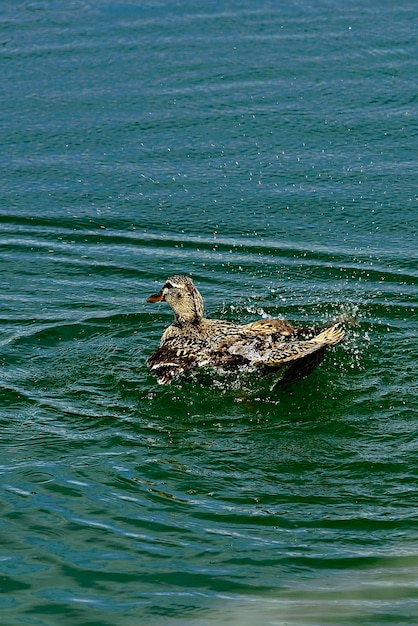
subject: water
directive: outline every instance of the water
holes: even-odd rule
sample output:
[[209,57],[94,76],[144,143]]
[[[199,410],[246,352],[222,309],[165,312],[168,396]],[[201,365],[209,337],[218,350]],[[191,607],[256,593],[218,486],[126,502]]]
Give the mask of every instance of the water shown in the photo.
[[[254,2],[130,2],[74,0],[3,1],[0,17],[2,67],[0,227],[1,257],[0,367],[1,427],[0,612],[2,624],[72,625],[236,625],[416,624],[418,614],[416,305],[417,301],[417,101],[416,8],[414,2]],[[279,314],[296,323],[323,323],[347,311],[358,316],[344,343],[329,351],[319,370],[290,389],[270,391],[264,381],[248,378],[193,377],[164,388],[157,385],[144,364],[172,317],[167,307],[144,303],[169,275],[181,272],[192,276],[204,296],[207,314],[237,321]]]

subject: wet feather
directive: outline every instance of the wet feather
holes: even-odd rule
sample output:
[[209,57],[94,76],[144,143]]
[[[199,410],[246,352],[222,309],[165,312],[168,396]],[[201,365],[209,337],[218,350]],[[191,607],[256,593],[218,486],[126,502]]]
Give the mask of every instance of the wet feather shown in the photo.
[[281,382],[293,382],[307,375],[320,363],[327,347],[335,345],[344,338],[343,322],[337,321],[328,327],[294,328],[289,322],[276,318],[259,320],[245,325],[239,325],[223,320],[209,319],[204,317],[203,299],[190,278],[182,275],[175,275],[168,279],[160,291],[148,298],[148,302],[166,301],[174,312],[174,321],[163,333],[159,348],[148,358],[147,363],[150,369],[156,376],[159,383],[164,384],[170,383],[172,379],[193,368],[208,366],[223,370],[255,369],[263,373],[281,370]]

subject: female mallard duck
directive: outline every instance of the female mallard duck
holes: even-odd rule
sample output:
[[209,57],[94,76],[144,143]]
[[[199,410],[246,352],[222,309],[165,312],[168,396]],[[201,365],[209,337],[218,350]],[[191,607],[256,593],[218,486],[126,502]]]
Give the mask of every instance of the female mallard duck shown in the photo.
[[173,310],[175,319],[162,335],[160,346],[147,360],[147,364],[157,377],[159,384],[167,384],[176,376],[192,368],[210,366],[223,370],[256,369],[264,373],[268,371],[283,371],[280,382],[293,382],[307,375],[319,364],[327,347],[336,344],[342,340],[344,332],[339,321],[326,328],[295,328],[282,319],[263,319],[244,325],[239,325],[223,320],[203,318],[204,307],[202,297],[189,277],[182,275],[175,275],[168,279],[160,291],[146,299],[150,303],[166,301]]

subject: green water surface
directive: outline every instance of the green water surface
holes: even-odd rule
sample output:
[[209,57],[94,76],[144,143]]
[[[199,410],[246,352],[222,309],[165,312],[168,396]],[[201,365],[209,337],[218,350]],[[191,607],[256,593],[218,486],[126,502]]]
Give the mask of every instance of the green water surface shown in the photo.
[[[0,182],[0,622],[6,626],[261,625],[414,625],[418,623],[417,354],[417,102],[416,7],[414,2],[266,1],[229,2],[78,0],[3,0],[0,21],[2,68]],[[298,324],[324,323],[345,312],[358,320],[310,377],[289,388],[270,390],[267,382],[251,376],[192,376],[166,387],[159,387],[144,363],[173,317],[167,306],[146,304],[145,299],[173,273],[191,274],[204,298],[207,316],[245,322],[278,315]]]

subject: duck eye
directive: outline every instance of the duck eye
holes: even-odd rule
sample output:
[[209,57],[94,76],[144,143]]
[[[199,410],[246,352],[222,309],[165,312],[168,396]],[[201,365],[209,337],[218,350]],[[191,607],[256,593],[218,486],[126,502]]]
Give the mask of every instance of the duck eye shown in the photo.
[[164,286],[164,288],[171,289],[173,288],[173,286],[170,282],[166,282]]

